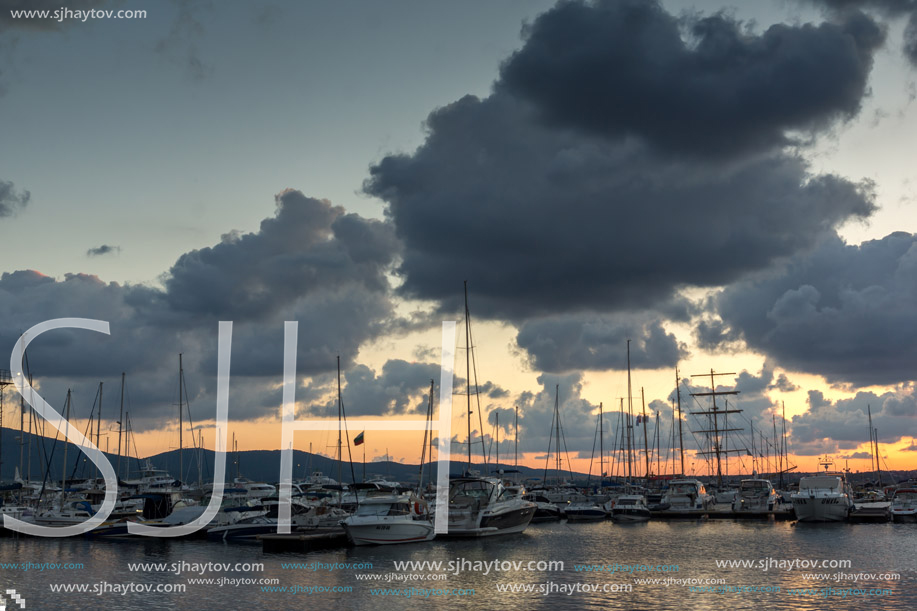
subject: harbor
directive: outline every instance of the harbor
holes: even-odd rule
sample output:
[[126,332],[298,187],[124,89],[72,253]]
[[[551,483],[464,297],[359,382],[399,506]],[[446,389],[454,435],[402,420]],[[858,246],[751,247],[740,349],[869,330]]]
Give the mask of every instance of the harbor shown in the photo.
[[[880,600],[883,608],[905,611],[917,604],[917,571],[909,561],[914,539],[911,525],[892,523],[854,526],[847,524],[798,524],[770,521],[655,521],[621,526],[609,521],[570,524],[563,522],[533,524],[520,535],[481,539],[434,539],[431,543],[400,546],[366,546],[264,553],[259,545],[149,539],[90,541],[83,539],[5,539],[0,546],[0,564],[28,558],[35,564],[83,563],[78,570],[49,569],[16,585],[26,599],[41,601],[48,597],[46,582],[90,584],[128,582],[166,587],[186,586],[180,594],[158,594],[159,606],[294,609],[317,604],[359,609],[398,609],[411,600],[381,593],[415,588],[414,598],[442,608],[489,608],[497,598],[530,608],[587,609],[682,608],[722,604],[723,599],[742,609],[765,605],[775,609],[824,608],[825,601],[842,608],[861,608]],[[123,610],[151,604],[147,592],[93,595],[92,600]],[[844,569],[761,569],[769,563],[795,559],[845,561]],[[76,594],[56,594],[55,608],[80,609],[89,600]],[[804,576],[813,572],[829,574],[844,573],[851,577],[814,584]],[[512,568],[542,561],[554,561],[538,572]],[[715,587],[748,587],[748,591],[726,595],[715,593]],[[828,587],[849,591],[848,596],[814,594]],[[604,585],[629,586],[630,591],[602,592]],[[725,561],[747,561],[755,566],[730,568]],[[883,575],[882,579],[854,580],[856,575]],[[864,595],[869,589],[888,591],[884,596]],[[146,570],[130,570],[142,563]]]
[[856,611],[917,609],[917,176],[910,151],[917,141],[917,0],[524,0],[471,2],[279,0],[212,2],[208,0],[0,0],[0,611],[299,611],[305,609],[475,611]]

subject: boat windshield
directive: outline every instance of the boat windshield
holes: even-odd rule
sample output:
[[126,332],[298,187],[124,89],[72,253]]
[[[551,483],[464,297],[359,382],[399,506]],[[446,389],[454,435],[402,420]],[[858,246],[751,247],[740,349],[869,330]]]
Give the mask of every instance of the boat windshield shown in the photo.
[[636,503],[636,499],[620,499],[617,501],[617,505],[633,505]]
[[743,481],[741,484],[741,491],[760,491],[767,490],[769,487],[768,482],[764,481],[758,481],[755,480],[751,481]]
[[489,499],[494,488],[493,484],[489,482],[481,480],[471,480],[455,483],[453,484],[450,493],[450,499],[454,499],[458,496],[464,496],[476,498],[484,500]]
[[811,477],[805,477],[800,480],[799,490],[814,489],[820,489],[841,490],[842,484],[840,477],[834,476],[815,476]]
[[673,484],[670,490],[670,494],[679,495],[686,495],[695,494],[697,490],[694,484],[682,483],[684,484]]
[[364,517],[371,516],[403,515],[404,511],[396,510],[397,507],[405,504],[397,503],[388,504],[386,503],[370,503],[359,505],[354,515]]

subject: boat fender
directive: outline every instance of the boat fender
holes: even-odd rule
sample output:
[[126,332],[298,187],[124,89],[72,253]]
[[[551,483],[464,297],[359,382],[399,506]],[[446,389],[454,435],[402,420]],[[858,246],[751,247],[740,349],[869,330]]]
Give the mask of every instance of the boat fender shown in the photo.
[[419,515],[421,515],[425,512],[422,511],[421,503],[417,501],[415,501],[414,506],[415,512]]

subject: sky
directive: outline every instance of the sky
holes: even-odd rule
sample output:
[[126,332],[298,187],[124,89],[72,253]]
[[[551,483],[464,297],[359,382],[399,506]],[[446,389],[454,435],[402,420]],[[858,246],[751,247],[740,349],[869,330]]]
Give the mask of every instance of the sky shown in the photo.
[[[439,381],[441,322],[457,320],[456,390],[465,390],[463,281],[468,283],[478,393],[471,417],[476,453],[499,437],[504,462],[517,443],[522,463],[544,465],[557,399],[569,464],[589,471],[601,405],[606,450],[620,445],[620,407],[645,408],[661,447],[671,444],[677,366],[683,411],[704,411],[711,369],[719,390],[733,390],[730,448],[748,450],[729,462],[731,472],[762,470],[785,411],[790,460],[801,471],[814,470],[823,455],[854,471],[870,470],[868,414],[877,431],[883,467],[914,470],[917,458],[917,177],[911,161],[917,129],[917,2],[906,0],[499,2],[28,2],[0,0],[0,314],[0,352],[9,352],[25,329],[52,318],[81,317],[110,321],[110,337],[75,331],[50,332],[30,345],[28,367],[43,398],[60,410],[70,387],[74,424],[84,426],[103,383],[103,449],[117,445],[122,371],[136,452],[144,456],[178,447],[179,353],[192,414],[183,441],[195,426],[212,449],[218,321],[234,321],[230,415],[240,449],[279,449],[284,320],[299,320],[296,411],[300,418],[337,416],[337,356],[351,438],[361,417],[416,418],[425,412],[431,378]],[[415,433],[367,433],[366,457],[418,461],[422,439]],[[333,455],[337,432],[297,433],[295,447]],[[464,455],[467,439],[466,395],[455,395],[453,451]],[[18,396],[5,388],[2,424],[19,426]],[[705,421],[685,415],[686,448],[697,449]],[[51,18],[13,16],[21,8],[51,10]],[[689,473],[709,472],[691,452]],[[627,340],[632,372],[628,403]]]

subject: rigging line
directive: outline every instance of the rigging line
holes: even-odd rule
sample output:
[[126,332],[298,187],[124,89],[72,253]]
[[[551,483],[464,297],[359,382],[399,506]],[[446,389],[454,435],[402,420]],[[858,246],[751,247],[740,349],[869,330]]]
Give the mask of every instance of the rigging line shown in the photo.
[[[471,360],[471,364],[475,387],[475,400],[479,418],[479,428],[481,432],[481,440],[484,463],[484,473],[487,473],[488,457],[484,444],[484,439],[483,416],[480,401],[480,389],[478,385],[478,381],[476,365],[476,357],[473,349],[469,349],[467,355]],[[468,331],[471,342],[471,348],[475,346],[471,322],[470,312],[468,312]],[[469,382],[468,390],[470,393],[470,379]]]
[[[596,431],[594,435],[594,439],[591,456],[590,457],[589,470],[587,476],[587,482],[586,487],[588,488],[590,484],[591,480],[591,471],[593,464],[596,446],[597,445],[596,441],[598,436],[599,426],[599,420],[597,417],[596,422]],[[601,476],[600,478],[600,486],[601,484]]]
[[[71,479],[75,479],[77,468],[80,468],[80,477],[85,477],[86,459],[84,458],[81,462],[78,458],[79,454],[76,454],[74,458],[74,463],[71,475]],[[92,443],[92,433],[93,415],[95,412],[95,400],[90,413],[90,417],[87,426],[87,432],[83,434],[89,442]],[[81,450],[81,446],[73,444],[77,450]],[[97,390],[96,398],[97,400],[99,396]]]
[[[611,473],[611,478],[617,478],[617,468],[618,462],[617,457],[618,445],[618,435],[614,432],[614,428],[613,424],[610,424],[612,434],[613,438],[613,446],[611,454],[611,458],[612,464],[609,468],[609,472]],[[620,411],[619,413],[619,421],[620,419]],[[620,431],[620,425],[618,430]]]
[[[344,432],[347,439],[348,459],[349,457],[350,467],[352,478],[352,482],[356,482],[352,456],[349,431],[347,425],[346,414],[342,395],[340,395],[339,399],[344,428]],[[390,456],[386,457],[390,460]]]
[[549,428],[550,433],[548,436],[549,440],[549,444],[547,452],[545,458],[545,467],[544,472],[543,481],[542,485],[546,487],[547,485],[546,481],[549,461],[551,452],[551,448],[554,435],[553,434],[555,423],[555,418],[557,415],[556,410],[552,412],[552,420],[550,430]]
[[566,443],[563,426],[558,412],[558,426],[560,433],[562,444],[563,442],[564,451],[568,464],[568,472],[570,481],[574,480],[573,479],[572,470],[572,466],[569,458],[569,454]]

